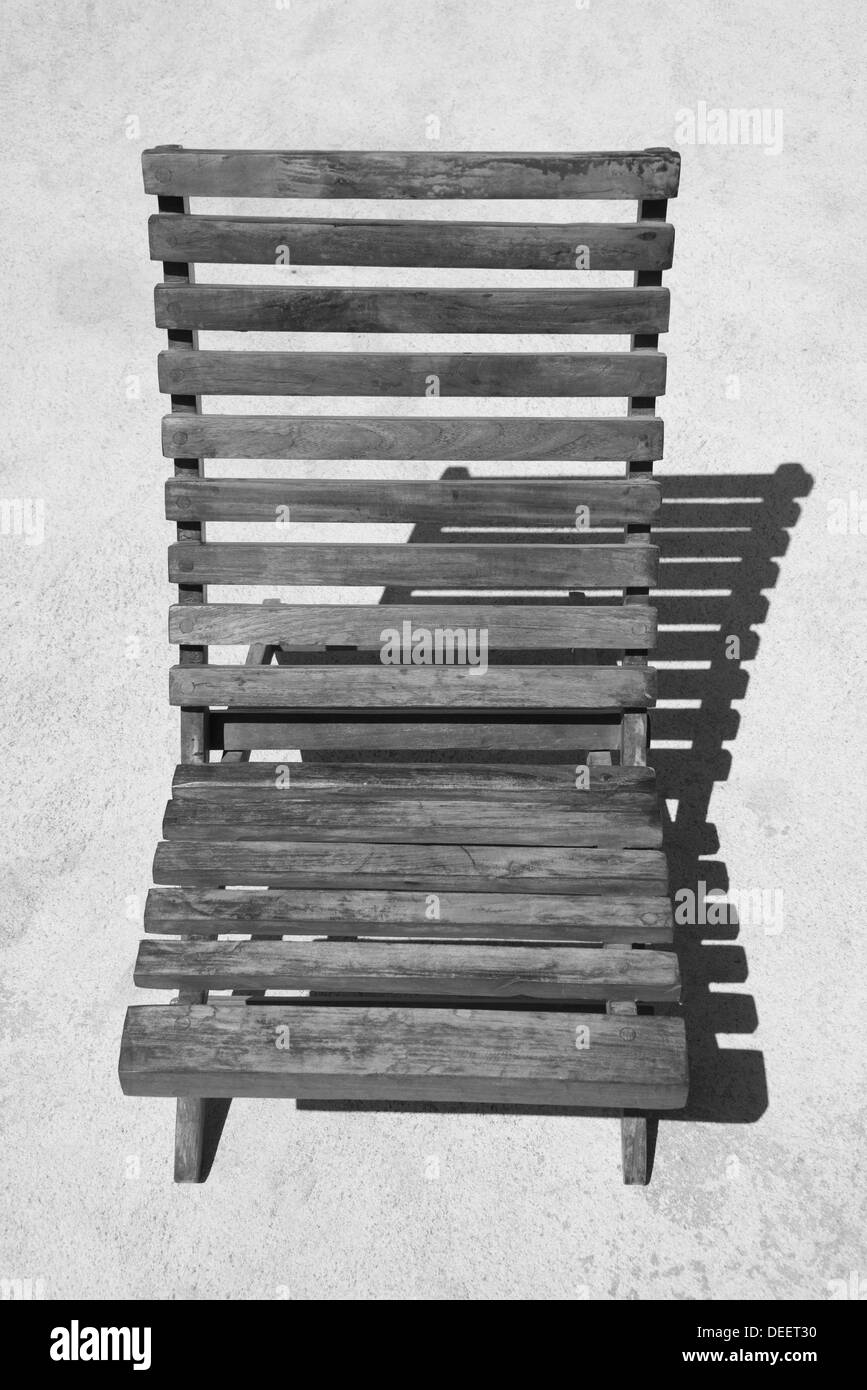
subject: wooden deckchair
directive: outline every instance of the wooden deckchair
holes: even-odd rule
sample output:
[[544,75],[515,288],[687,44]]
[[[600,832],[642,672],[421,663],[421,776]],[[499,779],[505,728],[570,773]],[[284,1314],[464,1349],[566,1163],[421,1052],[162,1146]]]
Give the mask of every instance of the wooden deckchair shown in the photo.
[[[657,335],[668,327],[669,291],[660,285],[674,245],[665,205],[678,189],[679,156],[668,149],[574,155],[200,151],[165,146],[143,154],[145,189],[160,200],[150,223],[151,258],[164,262],[155,321],[169,333],[158,376],[173,408],[163,423],[163,453],[174,461],[166,514],[178,524],[168,569],[179,596],[170,613],[170,640],[180,647],[169,696],[181,712],[181,754],[156,859],[134,978],[140,987],[178,991],[173,1004],[131,1007],[125,1022],[119,1072],[126,1094],[178,1097],[175,1178],[199,1181],[208,1100],[235,1096],[600,1108],[621,1114],[624,1180],[647,1181],[647,1113],[684,1107],[688,1080],[676,955],[656,948],[673,940],[655,775],[647,766],[647,710],[654,698],[655,613],[648,603],[658,564],[648,533],[661,501],[651,468],[663,449],[655,406],[666,378]],[[332,209],[317,217],[190,214],[188,198],[637,200],[637,222],[361,220]],[[198,330],[629,335],[631,351],[574,353],[199,351]],[[494,414],[374,416],[201,413],[200,396],[424,396],[434,381],[442,397],[622,397],[629,409],[585,418]],[[573,271],[569,288],[302,288],[292,276],[266,286],[194,284],[193,263]],[[385,603],[207,602],[206,586],[376,586]],[[294,542],[291,527],[306,522],[414,524],[419,542]],[[355,460],[286,479],[206,476],[204,459]],[[206,522],[288,522],[273,541],[205,541]],[[558,461],[552,478],[471,476],[471,463]],[[385,633],[393,629],[414,644],[422,664],[383,664]],[[461,630],[487,634],[488,670],[462,663]],[[590,288],[584,271],[635,271],[632,286]],[[209,664],[208,646],[250,646],[243,664]],[[594,479],[563,472],[562,462],[620,463]]]

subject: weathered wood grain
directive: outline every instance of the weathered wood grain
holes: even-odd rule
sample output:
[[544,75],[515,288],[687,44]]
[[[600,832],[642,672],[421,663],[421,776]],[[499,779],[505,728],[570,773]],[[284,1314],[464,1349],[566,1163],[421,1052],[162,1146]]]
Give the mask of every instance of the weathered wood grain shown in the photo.
[[[394,804],[398,815],[404,799],[412,814],[419,803],[453,804],[456,815],[465,816],[468,805],[483,799],[501,817],[515,806],[560,810],[581,817],[614,814],[629,818],[638,815],[653,817],[658,803],[653,784],[576,789],[573,779],[541,786],[536,778],[521,783],[517,776],[497,782],[471,776],[464,782],[445,776],[426,778],[424,767],[417,767],[412,781],[376,776],[374,772],[341,781],[338,776],[305,779],[303,775],[272,777],[269,783],[215,782],[173,787],[173,805],[179,816],[194,806],[196,815],[259,820],[265,825],[273,823],[276,834],[291,803],[293,817],[296,804],[314,808],[351,806],[365,814],[370,801],[383,806]],[[404,764],[399,770],[413,771]]]
[[512,152],[321,151],[150,149],[141,154],[145,192],[217,198],[337,198],[608,199],[669,198],[677,194],[681,155],[671,149],[560,154]]
[[500,999],[601,1000],[611,999],[676,1002],[681,992],[677,957],[670,952],[460,944],[259,941],[236,942],[163,941],[151,939],[140,943],[134,976],[137,986],[150,989],[186,987],[207,989],[274,990],[332,990],[366,994],[427,994]]
[[247,804],[207,803],[192,800],[168,802],[162,828],[165,839],[246,840],[356,840],[361,832],[367,840],[406,843],[418,839],[431,843],[464,843],[471,838],[479,844],[570,845],[578,847],[658,847],[663,839],[657,808],[634,807],[576,810],[563,805],[563,798],[542,796],[506,799],[435,796],[416,798],[373,793],[325,797],[287,791],[286,795],[261,807]]
[[239,764],[224,762],[193,766],[181,764],[176,767],[172,784],[172,796],[181,799],[208,799],[228,793],[266,794],[266,798],[284,791],[309,789],[324,792],[344,793],[370,789],[389,790],[421,795],[431,792],[512,796],[515,792],[557,792],[571,800],[580,789],[583,803],[640,799],[652,804],[656,796],[656,778],[653,768],[594,765],[587,768],[587,786],[576,787],[576,772],[574,766],[551,764],[496,764],[492,765],[420,763],[413,764],[318,762],[279,763],[260,761]]
[[323,889],[190,891],[178,896],[180,890],[153,889],[148,898],[145,922],[147,932],[193,935],[199,937],[229,933],[271,937],[341,935],[463,940],[557,940],[567,942],[666,942],[672,937],[672,910],[667,897],[624,895],[614,879],[605,894],[576,894],[482,891],[458,892],[440,883],[434,897],[439,915],[433,921],[430,914],[431,894],[420,890]]
[[656,222],[622,224],[612,223],[464,222],[456,221],[329,219],[195,215],[183,219],[171,214],[157,214],[148,220],[151,258],[218,264],[260,264],[389,266],[439,268],[575,270],[579,246],[587,248],[588,268],[595,271],[668,268],[672,264],[674,227]]
[[652,647],[656,640],[655,610],[645,608],[640,615],[618,608],[588,606],[504,605],[484,607],[471,603],[451,605],[439,602],[426,608],[394,605],[280,605],[276,612],[257,604],[221,604],[196,607],[173,605],[169,612],[169,640],[173,643],[202,642],[218,646],[266,641],[295,648],[319,648],[327,646],[352,646],[371,651],[380,647],[382,630],[392,628],[403,631],[402,623],[427,626],[433,614],[438,625],[451,629],[462,627],[488,631],[488,651],[559,648],[619,649],[637,646]]
[[397,353],[199,351],[194,353],[177,351],[159,354],[159,384],[162,392],[188,391],[202,395],[276,395],[425,397],[430,379],[435,376],[440,397],[554,397],[662,395],[665,388],[665,356],[660,353],[483,354]]
[[181,420],[170,415],[163,418],[163,451],[167,458],[194,451],[198,457],[267,459],[271,458],[458,461],[612,461],[661,457],[663,444],[662,420],[621,416],[566,419],[532,419],[524,417],[470,418],[409,418],[362,416],[319,417],[255,415],[207,415]]
[[191,481],[168,479],[166,485],[166,514],[169,519],[196,519],[222,521],[274,521],[288,510],[292,522],[427,522],[456,526],[471,521],[475,525],[574,526],[578,507],[586,507],[589,526],[651,520],[659,514],[660,484],[607,479],[519,480],[486,479],[439,481],[232,478]]
[[[462,541],[449,543],[372,543],[220,542],[203,544],[177,544],[169,547],[169,579],[175,583],[275,585],[368,585],[403,584],[420,588],[559,589],[607,588],[656,583],[658,555],[656,547],[597,544],[531,544],[488,542],[474,543]],[[425,626],[441,626],[432,607]]]
[[489,667],[483,674],[469,666],[350,666],[258,667],[212,665],[204,667],[173,667],[170,672],[170,703],[175,704],[310,709],[394,708],[507,709],[579,708],[603,711],[651,705],[655,700],[656,671],[652,668],[570,666],[532,667]]
[[297,889],[353,889],[483,893],[596,895],[620,897],[661,897],[668,891],[666,856],[657,849],[589,849],[536,846],[481,845],[473,841],[450,845],[419,843],[400,844],[350,841],[240,842],[170,841],[158,844],[152,877],[158,885],[187,885],[180,888],[160,888],[146,900],[145,921],[148,929],[172,932],[179,929],[159,922],[239,921],[238,932],[246,932],[271,911],[269,894],[201,891],[225,883],[259,885]]
[[[259,1006],[137,1006],[127,1010],[118,1072],[124,1093],[145,1095],[264,1096],[561,1104],[610,1107],[679,1108],[686,1102],[687,1085],[684,1028],[681,1019],[637,1017],[626,1029],[622,1020],[603,1015],[528,1011]],[[586,1029],[587,1047],[576,1048],[576,1028]],[[280,1028],[287,1046],[276,1047]]]
[[409,289],[212,285],[159,285],[155,287],[155,314],[157,327],[228,331],[494,334],[499,333],[624,334],[665,332],[669,317],[669,291],[663,288],[641,289]]

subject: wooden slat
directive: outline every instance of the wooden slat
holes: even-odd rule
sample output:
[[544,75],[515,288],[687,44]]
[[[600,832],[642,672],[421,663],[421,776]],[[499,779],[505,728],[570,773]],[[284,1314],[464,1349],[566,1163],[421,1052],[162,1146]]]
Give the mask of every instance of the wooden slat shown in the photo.
[[480,844],[571,845],[578,847],[657,847],[661,844],[661,828],[657,810],[644,808],[583,810],[564,807],[562,798],[536,796],[506,800],[444,796],[417,798],[370,794],[349,797],[318,797],[288,792],[265,809],[259,806],[174,800],[168,804],[163,823],[164,838],[264,841],[295,840],[357,840],[360,833],[372,841],[462,843],[471,838]]
[[534,947],[365,942],[361,943],[269,941],[243,942],[214,942],[146,940],[140,943],[134,978],[139,987],[152,989],[184,987],[250,990],[328,990],[383,994],[424,994],[503,999],[599,1000],[618,999],[676,1002],[681,994],[677,957],[671,952]]
[[288,790],[346,793],[370,789],[398,791],[405,794],[452,792],[463,795],[483,793],[487,796],[511,796],[515,793],[557,792],[571,800],[579,789],[581,803],[602,803],[601,799],[633,801],[637,798],[652,802],[656,795],[655,771],[646,767],[589,766],[587,787],[576,788],[576,770],[569,765],[531,764],[470,765],[425,763],[393,764],[378,762],[297,762],[290,765],[291,781],[287,787],[287,764],[267,761],[232,763],[224,762],[193,766],[181,764],[176,767],[172,784],[172,796],[182,799],[208,799],[230,793],[272,796]]
[[197,215],[184,218],[162,213],[148,219],[151,258],[217,264],[276,264],[288,246],[290,265],[338,265],[494,269],[575,270],[578,247],[586,247],[590,270],[667,269],[672,263],[674,232],[672,225],[656,223],[516,223],[401,220],[323,219]]
[[430,892],[390,889],[381,891],[350,889],[238,890],[188,894],[182,903],[170,902],[168,913],[159,895],[166,890],[153,890],[147,901],[146,929],[151,932],[204,936],[231,933],[266,937],[344,935],[382,937],[583,942],[658,943],[672,939],[672,905],[666,897],[623,895],[615,884],[605,893],[574,895],[524,892],[450,891],[440,884],[435,895],[439,917],[429,920]]
[[354,711],[348,716],[333,711],[320,718],[309,710],[298,720],[278,711],[211,711],[210,720],[212,747],[235,750],[285,749],[390,751],[391,756],[411,758],[420,750],[472,750],[477,757],[506,750],[555,752],[566,758],[574,758],[579,750],[620,748],[620,720],[565,718],[550,714],[541,722],[497,718],[493,710],[484,717],[441,711],[439,718],[414,718],[405,710],[399,720],[383,718],[380,711]]
[[621,815],[628,819],[655,815],[656,795],[652,781],[644,785],[627,783],[576,789],[574,774],[545,784],[538,775],[522,782],[518,775],[486,778],[474,775],[463,779],[442,768],[433,768],[427,778],[425,765],[399,767],[394,770],[408,775],[401,779],[355,763],[342,781],[337,768],[320,778],[306,776],[298,764],[295,776],[270,777],[267,783],[252,780],[210,781],[173,786],[173,808],[181,815],[190,807],[196,815],[260,819],[267,826],[271,817],[276,831],[290,803],[318,809],[332,806],[363,811],[371,804],[398,808],[402,797],[411,803],[410,814],[418,803],[454,804],[456,815],[466,817],[466,802],[486,801],[493,814],[504,818],[514,805],[566,812],[574,816]]
[[631,419],[621,416],[575,419],[531,419],[524,417],[469,418],[407,418],[363,416],[320,417],[255,415],[206,415],[182,420],[169,415],[163,418],[163,453],[170,458],[188,451],[204,457],[265,459],[269,458],[469,461],[543,460],[596,461],[657,458],[662,456],[663,432],[661,419]]
[[669,324],[669,290],[661,288],[543,289],[407,289],[213,285],[182,286],[158,285],[155,289],[156,324],[161,327],[227,331],[434,333],[467,334],[501,333],[624,334],[665,332]]
[[518,480],[484,479],[437,481],[233,478],[192,481],[169,479],[166,485],[166,514],[169,519],[193,518],[218,521],[274,521],[288,510],[292,522],[428,522],[444,525],[472,525],[574,526],[578,506],[586,507],[591,527],[650,520],[659,514],[660,484],[607,479]]
[[[270,610],[258,604],[224,604],[193,607],[171,606],[169,613],[169,640],[173,643],[201,642],[216,645],[244,644],[261,641],[294,647],[355,646],[365,651],[381,647],[381,631],[394,627],[401,631],[403,622],[425,626],[431,609],[393,605],[281,605]],[[655,610],[647,608],[639,616],[623,609],[577,605],[553,607],[535,604],[482,607],[472,604],[438,604],[434,608],[438,626],[453,628],[487,629],[489,650],[566,648],[617,649],[636,646],[652,647],[656,640]]]
[[272,910],[270,893],[208,892],[213,886],[228,883],[291,888],[392,890],[481,893],[493,887],[499,894],[579,894],[623,897],[664,896],[668,888],[665,854],[656,849],[594,849],[479,845],[475,840],[458,845],[310,841],[257,843],[215,840],[212,844],[196,841],[169,841],[158,844],[153,873],[155,884],[188,886],[156,889],[147,900],[145,923],[149,930],[171,932],[193,928],[168,923],[225,922],[220,931],[252,932]]
[[658,848],[663,841],[658,817],[647,813],[571,812],[521,800],[514,803],[510,813],[502,806],[481,801],[456,803],[444,797],[408,805],[384,798],[324,806],[319,802],[287,801],[272,818],[251,811],[221,813],[195,803],[169,802],[162,822],[165,839],[270,842],[305,840],[355,841],[361,833],[374,843],[411,843],[418,839],[437,844],[463,843],[471,837],[481,844],[572,846],[576,848]]
[[671,149],[583,153],[340,151],[169,150],[149,149],[142,153],[145,192],[217,198],[238,197],[484,199],[612,199],[665,198],[677,195],[680,155]]
[[[169,577],[173,582],[266,585],[371,585],[402,584],[419,588],[546,589],[614,588],[656,582],[658,554],[656,547],[597,544],[571,544],[469,543],[360,543],[228,542],[169,546]],[[438,626],[434,609],[425,626]]]
[[[626,1028],[622,1019],[591,1013],[385,1008],[178,1005],[132,1007],[125,1018],[119,1073],[125,1094],[334,1098],[525,1103],[660,1109],[683,1107],[688,1091],[683,1021],[679,1019],[636,1017]],[[587,1039],[588,1046],[576,1047],[576,1035]]]
[[212,665],[205,667],[173,667],[170,672],[170,700],[171,704],[311,709],[333,708],[346,710],[360,707],[441,708],[554,709],[579,708],[603,711],[651,705],[655,699],[656,673],[652,668],[570,666],[550,667],[490,667],[482,674],[467,666],[375,666],[257,667]]
[[204,395],[425,396],[429,377],[436,376],[439,396],[524,397],[555,397],[661,395],[665,389],[666,358],[662,353],[480,354],[446,354],[208,351],[193,353],[178,351],[159,354],[159,384],[162,392],[186,391]]

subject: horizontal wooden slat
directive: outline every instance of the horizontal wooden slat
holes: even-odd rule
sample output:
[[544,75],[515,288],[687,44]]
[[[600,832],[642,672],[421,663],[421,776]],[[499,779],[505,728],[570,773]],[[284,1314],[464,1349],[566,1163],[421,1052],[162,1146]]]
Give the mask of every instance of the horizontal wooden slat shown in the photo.
[[653,945],[672,941],[671,906],[666,898],[631,898],[597,894],[577,898],[538,894],[436,893],[441,916],[434,922],[427,919],[431,894],[389,892],[341,893],[337,890],[284,893],[277,889],[261,893],[235,891],[232,904],[220,904],[220,916],[205,918],[201,892],[194,912],[165,921],[152,910],[149,931],[192,934],[198,937],[223,933],[251,933],[258,937],[327,935],[449,940],[552,941],[590,944]]
[[169,284],[155,286],[156,323],[158,327],[229,331],[353,332],[482,334],[489,333],[637,334],[666,332],[669,318],[669,292],[666,288],[540,289],[403,289]]
[[485,199],[666,199],[677,195],[681,156],[671,149],[585,153],[341,151],[156,149],[145,150],[141,158],[146,193],[218,198],[237,197]]
[[616,710],[648,706],[655,700],[656,672],[652,667],[601,666],[490,667],[483,673],[468,666],[285,666],[174,666],[170,672],[170,703],[185,706],[221,705],[226,706],[354,709],[360,707],[511,709],[568,709]]
[[666,360],[664,354],[652,352],[545,354],[302,353],[169,350],[159,354],[159,385],[162,392],[197,395],[276,395],[425,397],[431,377],[435,377],[439,396],[521,397],[658,396],[665,391]]
[[672,912],[667,897],[628,896],[616,891],[583,895],[447,891],[440,882],[434,895],[439,916],[430,920],[431,892],[322,889],[212,892],[187,895],[187,910],[175,908],[167,917],[157,889],[149,895],[146,922],[147,931],[205,936],[229,933],[271,937],[324,935],[382,937],[583,942],[658,943],[672,939]]
[[392,757],[412,758],[420,750],[472,750],[477,757],[486,753],[498,755],[501,750],[553,752],[572,759],[578,750],[611,750],[620,748],[620,719],[571,719],[546,715],[544,722],[533,722],[526,717],[515,723],[490,711],[483,717],[439,710],[437,718],[423,717],[413,718],[410,711],[402,711],[399,721],[382,716],[380,711],[353,711],[349,716],[331,712],[322,718],[307,710],[300,719],[287,718],[285,711],[211,711],[208,721],[212,748],[247,751],[263,749],[345,750],[388,751]]
[[261,642],[292,647],[355,646],[365,651],[380,648],[382,631],[393,627],[402,632],[402,623],[427,626],[433,614],[438,625],[452,629],[461,627],[487,631],[489,650],[572,648],[615,649],[651,648],[656,641],[656,611],[646,606],[601,607],[580,605],[546,606],[535,604],[482,607],[474,604],[438,604],[413,608],[396,605],[264,605],[260,604],[172,605],[169,614],[169,641],[180,644],[225,645]]
[[663,428],[661,418],[620,416],[576,419],[530,419],[523,417],[468,418],[407,418],[363,416],[320,417],[253,415],[166,415],[162,423],[163,453],[168,457],[348,459],[463,461],[483,460],[647,461],[663,456]]
[[422,481],[315,479],[192,479],[181,477],[166,480],[166,514],[169,520],[275,521],[289,517],[290,522],[426,522],[446,525],[575,526],[578,507],[586,508],[586,525],[649,523],[659,514],[660,485],[650,480],[609,479],[515,480],[489,479]]
[[578,787],[575,768],[567,765],[531,764],[470,765],[425,763],[397,764],[378,762],[282,762],[260,761],[241,763],[178,764],[173,777],[172,793],[175,798],[206,800],[227,795],[271,796],[303,790],[342,794],[374,789],[417,795],[446,792],[462,795],[511,796],[517,793],[559,793],[571,802],[578,790],[580,804],[643,800],[651,803],[656,795],[656,778],[653,768],[627,766],[591,765]]
[[508,845],[452,844],[301,841],[292,842],[192,841],[160,842],[155,855],[153,875],[156,884],[188,885],[181,888],[159,888],[149,895],[144,917],[147,930],[169,932],[194,929],[182,923],[197,923],[205,932],[208,921],[221,922],[220,931],[243,933],[257,931],[273,912],[283,921],[288,916],[279,899],[265,893],[207,891],[215,884],[270,885],[274,888],[354,889],[481,893],[493,888],[499,893],[602,895],[609,897],[659,897],[667,894],[667,867],[664,853],[655,849],[590,849]]
[[658,848],[663,840],[657,817],[642,813],[574,813],[521,800],[514,803],[511,816],[502,805],[479,802],[454,804],[449,798],[429,799],[409,807],[381,798],[360,804],[343,802],[327,809],[318,802],[303,804],[299,798],[282,806],[272,818],[253,811],[219,814],[197,803],[168,803],[162,824],[165,839],[272,842],[312,839],[339,842],[356,839],[362,833],[374,843],[411,843],[418,839],[437,844],[460,844],[471,837],[481,844],[572,846],[576,848]]
[[[401,584],[421,588],[557,589],[610,588],[653,585],[656,581],[658,550],[645,545],[603,544],[437,543],[300,543],[274,542],[177,543],[169,547],[169,581],[182,584],[353,585]],[[433,613],[425,626],[436,625]]]
[[288,794],[265,808],[246,805],[212,805],[194,801],[173,801],[168,804],[163,823],[164,838],[221,840],[356,840],[361,832],[371,841],[405,843],[420,840],[430,843],[462,843],[472,838],[480,844],[569,845],[580,847],[658,847],[661,843],[661,828],[656,808],[574,810],[563,807],[562,799],[535,797],[504,800],[441,797],[399,798],[387,794],[328,798]]
[[139,988],[166,988],[264,990],[331,990],[358,993],[451,995],[466,998],[582,1000],[630,999],[651,1002],[676,1002],[681,994],[677,957],[669,952],[573,948],[364,942],[360,943],[271,941],[219,942],[146,940],[140,943],[134,978]]
[[126,1015],[118,1073],[125,1094],[280,1097],[489,1102],[663,1109],[683,1107],[688,1091],[683,1021],[677,1018],[524,1011],[282,1006],[178,1005],[132,1007]]
[[371,805],[399,816],[402,797],[408,801],[408,814],[414,814],[418,804],[454,805],[456,816],[466,817],[467,804],[482,800],[490,804],[491,815],[506,817],[511,807],[519,804],[543,815],[547,810],[564,811],[575,818],[608,815],[643,818],[655,816],[656,798],[654,784],[576,788],[574,772],[569,782],[564,775],[546,785],[539,776],[522,782],[518,776],[493,778],[449,776],[445,768],[432,769],[433,776],[425,777],[425,765],[397,768],[410,776],[393,778],[355,764],[342,781],[336,768],[331,776],[305,777],[300,766],[292,778],[285,763],[283,776],[271,776],[267,783],[237,780],[233,782],[201,781],[173,788],[173,808],[181,820],[189,807],[195,816],[236,817],[278,826],[296,819],[295,804],[326,814],[331,807],[356,810],[363,815]]
[[397,220],[323,219],[194,215],[162,213],[149,218],[150,254],[154,260],[219,264],[260,264],[389,266],[436,268],[575,270],[580,248],[586,248],[586,268],[596,271],[629,270],[664,270],[672,265],[674,230],[670,224],[650,221],[627,223],[516,223]]

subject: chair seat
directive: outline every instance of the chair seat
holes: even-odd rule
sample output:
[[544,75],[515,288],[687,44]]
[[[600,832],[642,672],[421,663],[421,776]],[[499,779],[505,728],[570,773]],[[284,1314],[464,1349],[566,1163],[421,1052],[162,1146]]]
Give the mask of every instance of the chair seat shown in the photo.
[[559,766],[472,766],[357,764],[275,764],[261,762],[178,767],[165,820],[166,843],[157,848],[156,882],[186,886],[154,889],[147,900],[146,927],[151,932],[280,936],[347,935],[516,941],[654,943],[671,940],[672,918],[668,899],[654,774],[646,768],[591,767],[587,789],[577,789],[574,768]]
[[[614,1018],[580,1009],[613,1001],[673,1004],[680,998],[680,972],[673,952],[628,948],[670,942],[672,929],[654,774],[650,769],[592,766],[586,788],[572,766],[224,762],[177,767],[156,867],[134,979],[143,988],[246,993],[311,992],[290,1002],[262,1004],[214,999],[211,1005],[133,1008],[127,1017],[121,1075],[125,1089],[137,1094],[399,1098],[552,1104],[671,1107],[684,1103],[683,1026],[671,1018]],[[290,1048],[275,1046],[281,1027],[289,1028]]]

